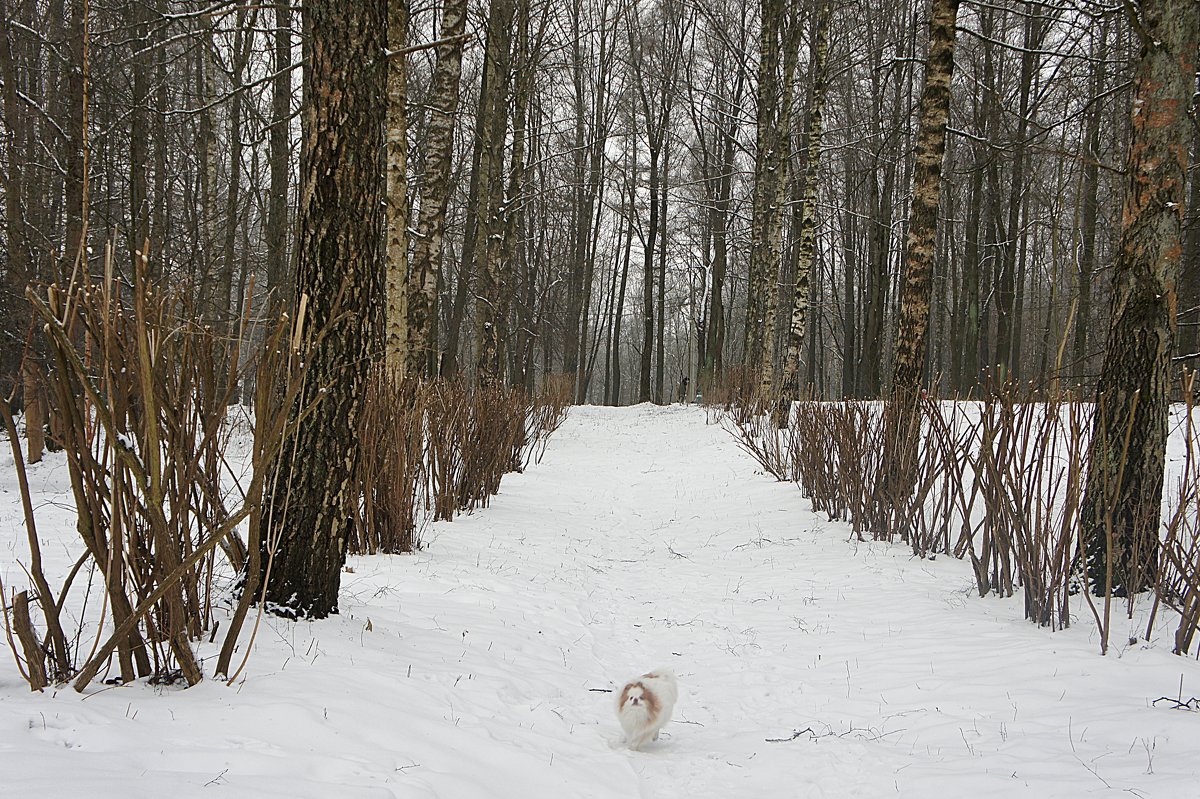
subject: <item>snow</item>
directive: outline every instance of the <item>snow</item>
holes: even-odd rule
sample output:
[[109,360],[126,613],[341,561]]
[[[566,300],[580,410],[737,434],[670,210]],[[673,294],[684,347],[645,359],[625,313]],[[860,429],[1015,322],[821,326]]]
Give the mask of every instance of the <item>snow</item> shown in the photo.
[[[1200,664],[1171,654],[1170,624],[1160,620],[1155,636],[1100,657],[1094,623],[1079,613],[1070,629],[1053,634],[1023,621],[1020,599],[977,598],[968,564],[946,558],[916,560],[904,546],[854,542],[848,526],[812,513],[794,486],[762,475],[730,434],[693,407],[573,408],[539,464],[507,477],[490,508],[426,530],[427,548],[413,555],[351,558],[343,578],[340,616],[312,623],[265,617],[243,675],[232,687],[212,678],[191,689],[95,684],[83,698],[68,687],[31,695],[6,653],[0,664],[0,795],[7,797],[439,797],[443,799],[577,797],[1086,797],[1127,791],[1138,797],[1195,796],[1200,713],[1152,704],[1160,696],[1200,694]],[[636,753],[622,747],[610,691],[632,676],[661,665],[679,674],[680,702],[661,739]],[[53,454],[31,470],[50,581],[66,573],[77,554],[65,461]],[[24,534],[10,459],[0,463],[0,573],[8,587],[23,586]],[[200,646],[210,671],[217,647]]]

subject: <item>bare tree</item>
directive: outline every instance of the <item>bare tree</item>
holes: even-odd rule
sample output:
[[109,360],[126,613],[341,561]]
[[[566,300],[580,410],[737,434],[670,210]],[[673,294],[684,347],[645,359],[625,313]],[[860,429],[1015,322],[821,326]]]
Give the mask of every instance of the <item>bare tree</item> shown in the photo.
[[828,30],[832,13],[832,2],[823,0],[817,8],[813,22],[811,74],[812,88],[808,123],[805,135],[804,158],[804,177],[800,208],[802,217],[792,300],[784,360],[780,377],[777,424],[785,427],[790,417],[791,408],[799,393],[800,350],[804,343],[808,318],[810,272],[816,257],[816,217],[820,150],[822,138],[822,118],[827,90]]
[[466,0],[449,0],[443,9],[436,66],[431,80],[428,128],[426,132],[425,173],[423,177],[417,232],[410,271],[408,303],[408,339],[409,375],[433,374],[435,356],[431,344],[436,321],[435,308],[444,242],[446,212],[449,194],[456,112],[458,104],[466,15]]
[[1188,146],[1192,136],[1187,110],[1193,96],[1200,31],[1200,5],[1192,0],[1144,0],[1136,10],[1129,5],[1130,23],[1141,45],[1135,76],[1132,128],[1121,234],[1113,275],[1111,322],[1096,399],[1097,404],[1081,519],[1092,588],[1098,594],[1126,595],[1142,591],[1154,583],[1165,457],[1177,284],[1180,270]]
[[388,107],[386,125],[386,262],[385,363],[394,376],[403,377],[408,366],[409,341],[408,326],[409,214],[407,169],[408,165],[407,82],[407,55],[404,51],[408,41],[409,0],[388,0],[388,32],[389,64],[387,82]]
[[929,43],[921,105],[912,201],[908,230],[890,398],[887,408],[888,490],[894,501],[910,492],[919,422],[918,403],[922,380],[930,314],[930,299],[941,193],[941,178],[949,113],[951,79],[953,74],[958,0],[934,0],[931,6]]
[[266,599],[278,613],[319,618],[337,612],[340,578],[350,526],[358,496],[354,476],[357,453],[356,423],[370,363],[377,355],[383,289],[383,184],[380,167],[386,111],[387,9],[385,0],[347,4],[334,0],[314,0],[306,5],[311,39],[304,83],[309,100],[302,118],[306,133],[302,158],[297,287],[300,299],[297,314],[309,331],[308,378],[297,404],[290,411],[294,432],[276,461],[282,477],[273,483],[264,520],[262,565]]

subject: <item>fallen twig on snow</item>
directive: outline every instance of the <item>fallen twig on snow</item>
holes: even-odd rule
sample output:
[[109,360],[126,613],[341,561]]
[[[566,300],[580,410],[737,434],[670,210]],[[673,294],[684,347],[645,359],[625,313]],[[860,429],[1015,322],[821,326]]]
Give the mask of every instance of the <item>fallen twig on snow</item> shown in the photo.
[[1156,706],[1160,702],[1171,702],[1170,709],[1178,709],[1194,711],[1200,711],[1200,698],[1192,697],[1185,701],[1175,698],[1164,696],[1152,701],[1152,705]]

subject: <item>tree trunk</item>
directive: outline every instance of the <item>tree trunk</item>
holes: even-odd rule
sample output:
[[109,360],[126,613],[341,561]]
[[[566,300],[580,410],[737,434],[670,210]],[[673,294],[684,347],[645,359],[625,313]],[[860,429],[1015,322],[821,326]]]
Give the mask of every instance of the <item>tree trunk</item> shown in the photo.
[[954,386],[962,397],[973,397],[979,381],[979,345],[981,329],[981,313],[980,280],[983,249],[981,245],[984,165],[983,148],[975,145],[972,149],[973,158],[968,199],[969,207],[964,235],[965,245],[963,264],[963,335],[961,348],[956,359]]
[[[21,378],[23,352],[29,320],[22,301],[31,278],[33,263],[27,236],[25,165],[19,155],[18,145],[27,138],[26,125],[31,124],[31,117],[23,108],[18,97],[18,66],[10,38],[15,15],[6,0],[0,3],[3,27],[0,31],[0,78],[3,82],[2,99],[6,133],[8,133],[6,167],[3,173],[5,198],[5,239],[8,246],[4,291],[0,306],[3,316],[0,368],[3,380],[0,390],[6,397]],[[31,448],[29,462],[35,462]]]
[[338,0],[310,0],[305,10],[310,24],[309,58],[305,72],[307,106],[301,119],[306,131],[302,162],[297,287],[302,303],[307,301],[305,321],[308,370],[301,397],[290,411],[294,431],[279,456],[280,479],[272,482],[262,540],[266,600],[282,615],[320,618],[337,611],[340,576],[358,494],[354,477],[358,448],[355,434],[361,398],[370,365],[376,356],[383,294],[383,185],[381,163],[386,105],[387,0],[342,3]]
[[921,382],[930,313],[930,294],[937,239],[942,167],[945,149],[950,97],[950,85],[954,64],[955,28],[959,0],[934,0],[931,10],[930,41],[921,103],[912,204],[906,245],[904,278],[902,282],[891,391],[893,401],[902,398],[915,401]]
[[220,148],[218,138],[216,112],[219,99],[217,42],[215,33],[216,19],[203,17],[198,24],[199,93],[203,104],[198,113],[198,138],[196,145],[200,166],[200,215],[197,233],[198,257],[193,290],[199,316],[207,324],[217,327],[223,322],[228,310],[228,293],[222,304],[220,294],[222,264],[218,244],[218,177],[220,162]]
[[[1194,125],[1192,151],[1193,161],[1190,190],[1187,209],[1189,220],[1185,227],[1187,232],[1183,264],[1180,275],[1179,334],[1175,350],[1190,369],[1200,368],[1200,167],[1200,125]],[[1200,84],[1196,93],[1200,96]]]
[[481,381],[498,381],[500,377],[500,334],[508,311],[503,298],[508,293],[507,278],[501,274],[500,245],[503,241],[506,215],[504,168],[504,146],[508,121],[509,96],[511,92],[512,29],[516,9],[514,0],[493,0],[489,10],[488,37],[485,49],[486,68],[489,78],[487,95],[479,98],[484,123],[481,130],[480,153],[480,218],[477,226],[475,251],[476,265],[472,270],[479,280],[478,300],[476,306],[477,378]]
[[444,7],[439,37],[449,41],[437,47],[437,61],[431,81],[429,104],[430,112],[425,160],[425,174],[408,290],[409,352],[408,374],[418,376],[432,374],[434,355],[432,342],[436,320],[435,311],[444,240],[446,210],[448,201],[453,154],[454,121],[458,103],[466,12],[466,0],[449,0]]
[[882,366],[884,359],[885,330],[889,300],[889,264],[891,257],[891,241],[893,218],[892,202],[896,177],[896,167],[893,161],[881,165],[878,153],[875,159],[874,170],[882,173],[882,192],[873,173],[868,175],[868,209],[872,215],[869,221],[867,274],[862,312],[864,318],[858,375],[859,395],[874,398],[882,395]]
[[[726,335],[724,298],[726,274],[728,268],[729,218],[732,201],[732,183],[735,166],[736,122],[735,115],[726,110],[719,125],[721,144],[720,172],[716,182],[716,196],[709,212],[709,221],[713,250],[708,307],[706,313],[707,323],[703,350],[704,360],[700,370],[700,390],[707,393],[724,369],[723,356]],[[735,109],[741,100],[745,72],[739,69],[739,77],[731,99],[731,104]]]
[[841,385],[842,398],[849,398],[857,395],[857,376],[856,369],[858,346],[857,338],[858,326],[857,299],[855,281],[858,270],[858,244],[857,217],[850,203],[843,212],[843,229],[842,244],[845,264],[843,292],[843,333]]
[[[654,404],[664,405],[665,347],[666,275],[668,225],[667,224],[669,171],[671,150],[669,142],[664,141],[660,182],[658,222],[660,227],[658,238],[659,246],[658,252],[657,289],[658,293],[656,313],[655,352],[655,371],[653,398]],[[664,102],[662,120],[664,128],[669,125],[669,110]]]
[[930,13],[929,47],[919,115],[915,169],[897,327],[890,400],[887,406],[886,431],[888,449],[886,479],[893,505],[912,490],[919,422],[919,401],[928,335],[932,281],[937,241],[942,169],[946,144],[946,131],[949,115],[950,89],[954,66],[955,29],[959,0],[933,0]]
[[[810,274],[816,257],[816,219],[820,150],[822,138],[822,117],[827,91],[826,63],[828,50],[828,32],[832,10],[831,0],[823,0],[817,10],[813,30],[813,56],[810,68],[813,81],[804,153],[805,162],[804,181],[801,203],[801,221],[794,288],[785,354],[779,382],[779,395],[775,421],[781,429],[788,425],[792,403],[799,397],[799,373],[801,348],[805,343],[809,297]],[[815,369],[815,363],[810,363],[810,370]]]
[[[529,38],[530,0],[519,0],[516,15],[515,75],[516,79],[513,94],[513,131],[507,190],[496,213],[503,227],[503,237],[495,261],[494,321],[493,340],[489,346],[494,347],[494,365],[484,365],[499,377],[506,362],[510,360],[510,318],[519,258],[520,242],[524,237],[529,203],[522,197],[526,182],[528,108],[534,74]],[[509,369],[509,382],[515,384],[515,369]]]
[[1137,13],[1129,6],[1133,25],[1142,42],[1135,73],[1131,137],[1121,231],[1113,277],[1110,326],[1096,398],[1097,405],[1081,520],[1092,590],[1104,595],[1110,586],[1116,595],[1136,593],[1154,585],[1167,432],[1171,353],[1175,330],[1176,290],[1180,267],[1187,154],[1191,133],[1187,111],[1194,92],[1200,13],[1200,5],[1192,0],[1143,0]]
[[626,231],[620,282],[613,326],[613,343],[611,348],[612,374],[611,405],[620,405],[622,380],[621,363],[621,334],[634,233],[634,216],[636,212],[636,156],[631,146],[628,158],[626,177],[627,187],[627,204],[625,208]]
[[386,179],[385,210],[386,240],[386,301],[384,347],[385,366],[396,379],[405,377],[408,362],[408,232],[409,217],[407,169],[407,56],[400,52],[406,47],[409,15],[409,0],[388,0],[387,45],[390,52],[387,76],[387,111],[385,143]]
[[65,148],[63,156],[66,167],[65,200],[66,221],[62,246],[60,272],[64,266],[67,274],[86,259],[86,246],[88,203],[88,60],[89,56],[86,11],[86,0],[71,0],[67,34],[70,63],[67,82]]
[[650,152],[649,191],[649,212],[648,229],[643,245],[643,329],[641,357],[640,361],[638,402],[642,403],[651,401],[652,379],[652,363],[654,343],[654,285],[655,281],[654,254],[659,228],[658,222],[660,207],[658,193],[661,189],[659,185],[660,175],[659,163],[660,159],[660,149],[652,145]]
[[1041,5],[1030,3],[1024,21],[1018,95],[1017,123],[1013,145],[1013,160],[1007,208],[1007,219],[998,267],[1000,271],[997,283],[997,329],[995,355],[997,385],[1002,385],[1010,376],[1019,379],[1020,305],[1023,269],[1018,267],[1018,249],[1025,246],[1027,232],[1022,224],[1022,213],[1028,188],[1026,175],[1031,95],[1036,71],[1039,67],[1038,51],[1043,40]]
[[277,0],[275,7],[275,28],[273,34],[273,65],[276,74],[272,77],[271,112],[268,158],[270,166],[270,187],[265,235],[267,286],[271,294],[271,308],[277,311],[292,304],[292,275],[288,267],[289,199],[290,175],[289,162],[290,146],[289,125],[292,89],[291,56],[292,41],[290,0]]
[[126,13],[134,34],[135,52],[130,67],[132,74],[132,102],[130,110],[129,173],[129,225],[127,233],[127,243],[130,263],[142,255],[141,250],[150,236],[150,204],[148,195],[149,145],[149,122],[151,66],[149,54],[157,52],[150,46],[149,27],[152,11],[147,3],[129,4]]
[[786,13],[783,0],[761,0],[761,25],[759,43],[759,63],[757,87],[756,135],[750,239],[749,268],[744,342],[745,364],[752,370],[761,369],[767,318],[767,298],[775,278],[771,273],[767,255],[772,198],[778,194],[775,178],[780,170],[778,116],[782,87],[779,75],[780,41]]
[[765,397],[773,396],[777,387],[777,353],[779,338],[779,312],[783,280],[783,226],[785,199],[790,178],[794,81],[800,43],[800,28],[799,13],[785,11],[782,23],[783,66],[778,101],[771,132],[768,140],[767,171],[765,175],[765,207],[760,254],[764,273],[761,285],[766,291],[763,301],[763,317],[760,394]]

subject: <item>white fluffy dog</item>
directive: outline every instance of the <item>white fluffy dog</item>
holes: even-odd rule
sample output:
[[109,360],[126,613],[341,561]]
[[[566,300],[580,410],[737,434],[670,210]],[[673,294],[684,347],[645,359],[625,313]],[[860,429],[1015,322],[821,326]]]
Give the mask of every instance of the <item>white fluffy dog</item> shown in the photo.
[[617,716],[624,732],[627,745],[635,751],[651,740],[657,740],[659,731],[670,719],[677,696],[676,676],[670,669],[658,669],[628,682],[620,693],[617,704]]

